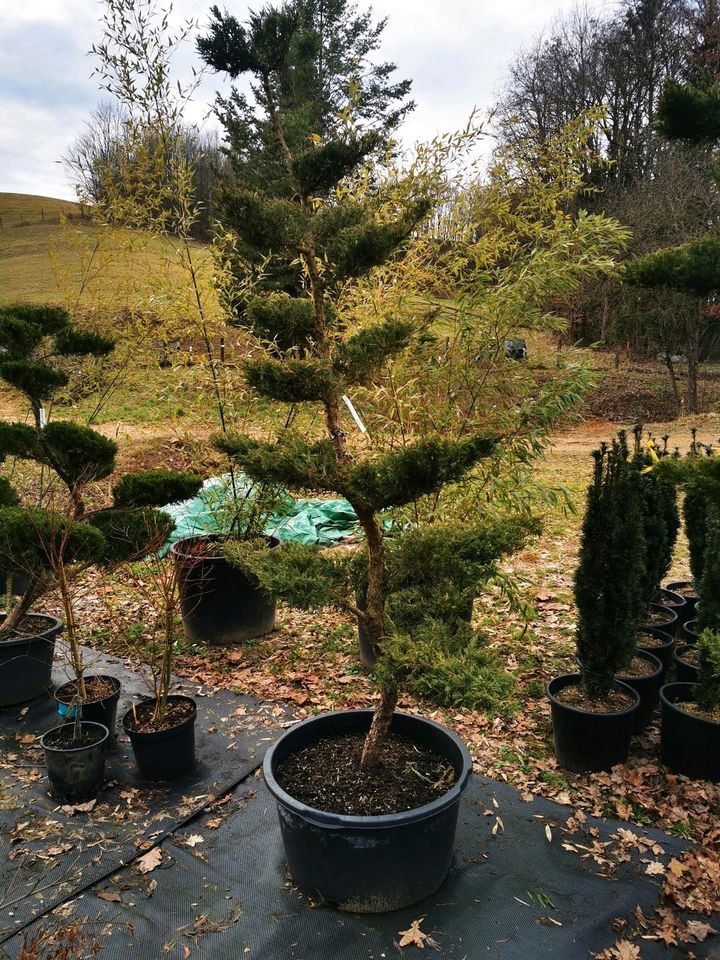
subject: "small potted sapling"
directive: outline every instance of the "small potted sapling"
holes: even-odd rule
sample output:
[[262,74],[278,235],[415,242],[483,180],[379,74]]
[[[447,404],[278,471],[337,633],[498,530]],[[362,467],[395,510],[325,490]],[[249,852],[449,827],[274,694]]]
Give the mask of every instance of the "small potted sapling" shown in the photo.
[[64,422],[46,423],[46,407],[70,379],[65,369],[70,358],[103,357],[112,350],[113,342],[97,334],[76,329],[66,311],[57,307],[25,307],[0,308],[0,379],[24,396],[29,406],[32,422],[0,423],[0,463],[12,458],[33,462],[40,467],[39,496],[36,507],[20,507],[18,497],[6,477],[0,484],[0,566],[4,572],[6,609],[0,625],[0,707],[32,700],[49,689],[55,639],[64,627],[56,618],[31,612],[35,604],[56,584],[54,564],[62,538],[70,563],[92,560],[92,533],[81,522],[85,509],[81,491],[90,483],[108,476],[113,468],[116,444],[87,428]]
[[[124,583],[129,583],[132,591],[143,599],[143,634],[139,637],[126,631],[126,641],[133,654],[148,667],[152,683],[152,696],[131,707],[123,717],[123,727],[130,739],[137,766],[145,779],[158,780],[177,778],[189,773],[195,765],[194,727],[197,706],[192,698],[171,693],[172,665],[177,633],[176,622],[180,607],[179,582],[179,564],[162,557],[163,549],[174,526],[172,519],[162,512],[147,510],[145,517],[145,535],[139,529],[137,539],[144,542],[142,557],[135,548],[119,559]],[[198,476],[169,471],[150,471],[124,477],[114,490],[116,501],[135,509],[161,503],[177,502],[196,495],[203,484]]]
[[618,439],[594,452],[594,474],[588,490],[586,510],[582,528],[579,561],[575,576],[575,597],[578,615],[577,634],[577,652],[580,672],[554,678],[548,685],[556,755],[561,766],[573,770],[605,770],[626,761],[640,703],[640,696],[632,687],[617,678],[626,676],[631,667],[636,649],[636,639],[644,607],[641,588],[644,572],[645,545],[641,509],[640,475],[630,463],[625,435],[621,433]]

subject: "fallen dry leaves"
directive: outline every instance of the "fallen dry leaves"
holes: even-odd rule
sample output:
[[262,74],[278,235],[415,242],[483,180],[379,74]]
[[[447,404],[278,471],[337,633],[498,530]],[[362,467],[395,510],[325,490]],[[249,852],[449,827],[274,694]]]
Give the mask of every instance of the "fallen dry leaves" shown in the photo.
[[151,872],[157,868],[163,861],[163,855],[162,851],[158,846],[150,850],[146,853],[139,857],[136,861],[138,868],[143,875]]

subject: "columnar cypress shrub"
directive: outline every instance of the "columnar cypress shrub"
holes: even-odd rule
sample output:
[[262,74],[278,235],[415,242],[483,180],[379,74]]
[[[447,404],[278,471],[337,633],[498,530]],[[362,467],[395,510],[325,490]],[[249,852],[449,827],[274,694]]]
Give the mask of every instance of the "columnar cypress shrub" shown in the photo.
[[676,486],[655,468],[660,457],[665,455],[663,451],[657,451],[651,439],[644,447],[642,443],[642,425],[637,425],[634,431],[634,448],[633,465],[640,475],[641,507],[645,545],[644,570],[642,581],[642,591],[643,601],[646,606],[655,600],[658,590],[672,563],[672,557],[680,524]]
[[641,476],[629,461],[626,435],[622,433],[610,445],[604,444],[593,453],[594,473],[587,495],[586,510],[582,527],[578,567],[575,576],[575,598],[578,610],[577,649],[582,666],[582,681],[585,692],[593,700],[600,700],[611,691],[614,676],[630,663],[636,644],[637,631],[644,611],[642,588],[645,572],[645,541],[643,529]]

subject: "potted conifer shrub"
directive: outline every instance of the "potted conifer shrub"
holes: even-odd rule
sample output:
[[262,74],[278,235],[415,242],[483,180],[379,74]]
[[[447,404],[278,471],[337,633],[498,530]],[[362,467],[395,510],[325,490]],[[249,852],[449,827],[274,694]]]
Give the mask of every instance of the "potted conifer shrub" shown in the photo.
[[221,645],[246,641],[271,632],[275,624],[275,600],[261,590],[252,575],[230,564],[225,557],[223,546],[226,542],[265,544],[270,550],[279,546],[277,538],[264,534],[270,519],[283,498],[275,485],[244,483],[233,467],[222,488],[207,502],[215,523],[222,533],[191,536],[179,539],[172,545],[170,553],[177,567],[177,578],[184,633],[189,640]]
[[[18,497],[6,477],[0,486],[0,563],[6,575],[6,609],[0,628],[0,706],[20,703],[34,698],[49,689],[54,643],[63,626],[57,618],[31,613],[33,605],[55,584],[51,557],[63,543],[73,561],[91,561],[100,543],[94,531],[77,522],[84,508],[80,491],[84,483],[109,475],[116,445],[102,437],[73,424],[45,424],[47,403],[70,381],[65,367],[69,358],[104,357],[114,348],[111,341],[95,333],[81,330],[72,324],[66,311],[56,307],[16,306],[0,309],[0,379],[23,395],[30,407],[31,423],[0,423],[0,463],[11,457],[32,461],[54,473],[68,498],[69,515],[63,522],[54,511],[38,507],[29,512],[18,505]],[[44,491],[44,506],[52,492],[52,486]]]
[[247,171],[247,154],[258,156],[271,176],[224,185],[219,198],[222,222],[233,234],[235,288],[221,290],[236,323],[252,337],[253,352],[243,367],[247,384],[279,413],[278,427],[269,440],[254,433],[225,433],[216,443],[253,482],[343,496],[354,509],[364,538],[355,553],[289,543],[276,550],[259,549],[251,542],[228,542],[224,554],[240,569],[248,572],[268,595],[311,610],[331,604],[353,614],[363,627],[363,663],[378,685],[376,710],[343,711],[309,719],[286,732],[265,756],[264,778],[276,799],[290,873],[301,891],[343,909],[374,913],[404,907],[436,891],[450,867],[460,797],[472,770],[468,750],[454,734],[425,719],[396,712],[398,697],[408,679],[422,670],[421,651],[447,656],[471,638],[466,605],[496,569],[497,558],[518,547],[533,526],[496,519],[487,508],[446,515],[436,501],[443,489],[469,478],[498,451],[499,437],[475,402],[459,430],[455,409],[441,430],[436,422],[389,440],[379,428],[369,437],[353,400],[365,395],[390,397],[384,373],[400,358],[427,348],[429,364],[439,335],[433,328],[436,311],[406,303],[397,310],[374,310],[363,297],[363,280],[388,276],[386,290],[393,285],[393,268],[431,209],[433,198],[446,195],[435,165],[426,177],[409,175],[392,185],[368,161],[383,143],[378,133],[354,128],[351,106],[320,134],[307,125],[302,99],[287,95],[299,73],[292,66],[313,48],[296,8],[289,4],[252,15],[246,27],[215,9],[211,33],[198,44],[205,61],[234,78],[250,72],[259,110],[236,100],[243,125],[237,164]]
[[[594,474],[589,490],[582,529],[579,562],[575,577],[575,598],[578,612],[577,649],[580,672],[554,678],[548,685],[556,755],[561,765],[572,770],[606,770],[626,760],[641,698],[636,690],[616,678],[626,678],[635,655],[637,634],[644,606],[641,588],[644,572],[645,545],[642,520],[640,478],[638,471],[629,463],[626,437],[621,433],[618,439],[594,452]],[[656,660],[657,668],[651,671],[652,683],[658,684],[662,668]]]
[[698,683],[678,682],[664,685],[661,690],[662,717],[661,726],[661,759],[672,772],[691,777],[720,782],[720,632],[705,629],[697,641],[698,663]]

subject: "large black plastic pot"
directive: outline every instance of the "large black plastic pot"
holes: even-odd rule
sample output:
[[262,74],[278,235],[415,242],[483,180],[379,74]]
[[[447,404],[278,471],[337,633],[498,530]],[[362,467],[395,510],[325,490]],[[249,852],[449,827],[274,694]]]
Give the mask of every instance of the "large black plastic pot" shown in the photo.
[[[672,634],[666,632],[660,628],[654,627],[640,627],[638,633],[638,640],[636,645],[638,650],[651,653],[659,659],[663,666],[665,673],[668,673],[672,667],[673,659],[673,652],[675,640]],[[656,643],[643,643],[639,636],[643,634],[648,635],[656,639]]]
[[[134,713],[132,708],[125,713],[122,723],[125,731],[129,736],[135,760],[141,775],[145,779],[154,781],[176,779],[191,773],[195,766],[195,725],[197,710],[195,701],[191,697],[177,696],[170,696],[167,702],[187,701],[192,703],[193,713],[180,723],[170,729],[154,732],[143,732],[132,729]],[[151,699],[143,702],[150,705],[156,701]]]
[[640,695],[625,683],[615,680],[615,686],[633,698],[632,705],[623,710],[610,713],[590,712],[562,702],[556,696],[566,687],[579,684],[581,679],[580,674],[569,674],[552,679],[547,685],[547,694],[550,701],[555,751],[559,764],[570,771],[608,771],[614,766],[626,761],[640,703]]
[[680,705],[694,700],[697,684],[677,682],[662,686],[660,693],[662,715],[661,724],[661,760],[672,772],[693,778],[720,782],[720,723],[687,713]]
[[263,767],[265,782],[276,800],[287,862],[294,884],[307,895],[342,910],[361,913],[381,913],[409,906],[433,894],[442,884],[451,865],[460,798],[472,773],[472,761],[466,746],[454,733],[431,721],[406,714],[394,714],[391,729],[440,754],[453,765],[456,779],[452,788],[432,803],[401,813],[378,816],[350,816],[320,811],[297,801],[280,787],[275,774],[285,758],[324,738],[368,731],[373,712],[369,710],[350,710],[313,717],[288,730],[266,754]]
[[[688,595],[681,593],[680,594],[685,600],[685,606],[678,610],[679,624],[679,628],[689,620],[693,619],[695,615],[695,606],[698,598],[696,594]],[[694,588],[693,581],[675,581],[667,584],[665,589],[670,591],[676,593],[687,588]]]
[[[51,673],[56,637],[65,629],[61,621],[51,616],[36,614],[26,614],[26,620],[38,622],[38,631],[35,635],[0,641],[0,707],[17,705],[31,700],[51,690]],[[5,620],[5,614],[0,614],[0,624]]]
[[[228,562],[220,550],[221,536],[183,538],[173,544],[170,551],[177,568],[183,625],[186,637],[191,640],[220,645],[245,641],[271,632],[275,625],[275,601],[262,592],[257,584],[239,569]],[[205,544],[217,545],[217,550],[210,554],[197,552]],[[275,538],[268,538],[270,550],[277,548],[280,542]]]
[[695,644],[683,644],[676,648],[674,652],[674,661],[676,669],[676,677],[678,682],[685,683],[697,683],[699,675],[699,667],[687,661],[683,656],[695,648]]
[[93,799],[98,795],[103,784],[105,760],[109,731],[104,725],[82,721],[79,726],[84,730],[91,729],[102,732],[102,738],[90,745],[70,748],[55,745],[59,736],[65,735],[69,725],[63,724],[53,728],[42,736],[40,741],[45,753],[51,796],[58,802],[64,804],[74,804]]
[[67,722],[72,721],[78,711],[82,720],[99,723],[107,727],[110,733],[110,739],[114,739],[115,733],[117,707],[121,689],[120,681],[109,675],[85,676],[86,682],[96,679],[100,679],[108,683],[112,688],[113,692],[102,698],[85,702],[76,707],[73,706],[73,694],[71,688],[75,685],[73,681],[63,685],[55,691],[55,698],[58,703],[58,712]]

